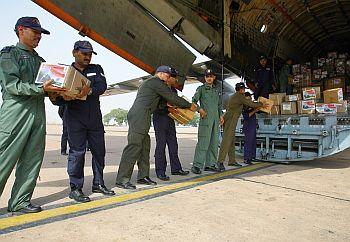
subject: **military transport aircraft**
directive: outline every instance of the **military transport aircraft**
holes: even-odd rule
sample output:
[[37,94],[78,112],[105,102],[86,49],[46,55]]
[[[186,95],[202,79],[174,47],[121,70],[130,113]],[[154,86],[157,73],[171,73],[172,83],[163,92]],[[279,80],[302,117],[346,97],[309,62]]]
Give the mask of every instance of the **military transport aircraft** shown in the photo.
[[[289,56],[298,62],[309,61],[316,57],[324,55],[329,51],[339,51],[350,52],[350,0],[305,0],[301,1],[289,0],[97,0],[32,0],[37,4],[74,28],[83,36],[87,36],[152,75],[157,66],[165,64],[178,69],[183,81],[201,80],[205,69],[203,64],[193,65],[195,57],[178,38],[180,38],[200,53],[213,60],[204,64],[216,71],[220,81],[235,74],[249,81],[253,75],[253,70],[258,58],[261,54],[267,55],[275,71]],[[287,163],[291,161],[311,159],[327,156],[342,151],[350,146],[350,118],[347,114],[342,116],[264,116],[259,118],[258,142],[257,153],[259,159]],[[107,94],[120,93],[136,90],[142,77],[110,86]],[[236,130],[237,142],[236,151],[241,154],[244,141],[240,124]],[[233,93],[232,88],[223,81],[223,95]]]

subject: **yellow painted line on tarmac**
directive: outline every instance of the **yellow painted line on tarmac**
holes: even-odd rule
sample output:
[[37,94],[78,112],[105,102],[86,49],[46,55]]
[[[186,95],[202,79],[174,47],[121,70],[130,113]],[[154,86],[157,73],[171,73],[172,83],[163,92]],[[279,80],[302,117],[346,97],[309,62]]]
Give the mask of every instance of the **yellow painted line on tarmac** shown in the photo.
[[85,203],[76,204],[42,211],[43,212],[32,214],[26,214],[0,219],[0,230],[8,228],[22,225],[56,217],[71,214],[88,210],[116,204],[136,199],[140,199],[148,196],[179,189],[188,187],[207,181],[214,180],[225,177],[231,176],[236,174],[243,173],[270,166],[272,165],[268,163],[258,163],[253,165],[247,166],[237,169],[230,170],[220,173],[216,173],[212,175],[208,175],[190,180],[145,190],[138,191],[130,193],[112,197],[106,198]]

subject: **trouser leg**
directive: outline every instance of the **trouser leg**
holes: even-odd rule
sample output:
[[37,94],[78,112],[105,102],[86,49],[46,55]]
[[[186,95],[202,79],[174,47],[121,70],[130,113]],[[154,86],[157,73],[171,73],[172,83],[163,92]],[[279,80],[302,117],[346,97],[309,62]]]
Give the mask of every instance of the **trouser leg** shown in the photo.
[[61,143],[61,153],[63,153],[67,152],[67,148],[68,134],[66,122],[63,117],[63,126],[62,130]]
[[250,126],[245,130],[244,135],[245,133],[244,144],[244,160],[250,160],[253,158],[255,158],[256,148],[256,135],[255,128],[257,127]]
[[145,135],[143,134],[136,133],[132,132],[129,131],[128,136],[128,143],[126,147],[124,148],[119,166],[118,172],[117,175],[116,182],[119,183],[125,184],[125,183],[130,181],[135,163],[140,158],[142,147],[142,143]]
[[138,162],[138,173],[137,180],[142,179],[146,177],[149,177],[150,169],[150,138],[149,134],[145,134],[142,141],[142,147],[140,156]]
[[229,159],[228,164],[231,164],[236,162],[235,157],[235,135],[234,133],[231,139],[230,149],[229,149],[228,153]]
[[[234,138],[234,128],[237,126],[235,126],[232,121],[231,123],[224,124],[224,130],[222,140],[220,147],[218,158],[218,162],[223,163],[225,160],[226,156],[231,148],[232,139]],[[226,123],[226,118],[225,121]]]
[[167,137],[166,139],[168,148],[170,163],[171,168],[171,172],[176,172],[182,170],[182,167],[179,159],[178,152],[178,143],[177,141],[176,130],[174,122],[171,120],[173,123],[171,124],[167,133]]
[[201,125],[200,123],[198,130],[198,141],[195,150],[194,160],[193,163],[193,167],[197,167],[198,168],[203,169],[205,162],[206,164],[207,153],[210,141],[210,135],[209,126],[207,125]]
[[70,186],[72,190],[77,189],[82,189],[84,181],[84,169],[85,157],[87,137],[87,131],[84,126],[80,126],[74,123],[75,121],[71,122],[68,122],[68,137],[70,149],[68,159],[68,165],[67,169],[69,176],[70,182]]
[[15,182],[13,186],[10,199],[8,203],[8,207],[10,211],[17,211],[21,209],[29,204],[33,194],[39,174],[45,150],[45,138],[46,128],[45,119],[41,122],[35,122],[29,134],[27,142],[26,141],[21,155],[18,160],[15,176],[16,176]]
[[105,145],[104,130],[102,129],[100,130],[90,130],[89,129],[87,138],[90,145],[90,147],[92,155],[92,159],[93,179],[93,185],[104,185],[103,172],[103,170],[105,166]]
[[210,140],[207,153],[206,162],[205,166],[208,167],[217,166],[218,147],[218,135],[219,130],[218,127],[218,123],[214,122],[212,127],[211,129]]
[[164,122],[163,123],[159,114],[154,114],[153,117],[153,121],[156,140],[155,157],[155,168],[157,176],[160,175],[164,175],[166,170],[167,165],[165,152],[167,131],[166,130]]
[[25,145],[24,141],[29,137],[26,134],[24,137],[18,133],[13,133],[7,132],[0,130],[0,196],[1,196],[7,181],[12,171],[15,166],[20,155]]

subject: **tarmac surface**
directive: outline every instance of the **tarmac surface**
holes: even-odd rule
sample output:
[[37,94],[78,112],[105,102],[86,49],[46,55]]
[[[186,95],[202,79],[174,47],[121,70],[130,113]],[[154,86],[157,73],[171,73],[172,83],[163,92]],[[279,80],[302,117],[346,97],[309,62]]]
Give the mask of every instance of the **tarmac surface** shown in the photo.
[[[155,145],[154,135],[151,131],[151,178],[158,182],[158,186],[146,186],[138,185],[136,191],[125,191],[114,186],[116,174],[122,151],[126,143],[127,128],[123,127],[106,127],[106,144],[107,150],[105,174],[105,184],[116,192],[117,196],[109,197],[91,193],[92,172],[91,167],[91,153],[86,155],[84,192],[92,198],[92,203],[77,204],[67,197],[69,192],[66,168],[67,162],[66,157],[59,154],[61,125],[47,125],[47,140],[45,157],[32,202],[44,207],[44,212],[30,215],[12,214],[7,213],[6,208],[14,178],[14,173],[10,177],[0,201],[0,241],[299,241],[350,241],[350,149],[331,157],[312,161],[299,162],[289,165],[282,165],[266,163],[260,163],[219,173],[204,172],[201,176],[191,174],[185,177],[171,175],[171,180],[167,182],[160,181],[155,177],[153,152]],[[197,137],[195,128],[178,128],[179,153],[184,169],[189,171],[192,161]],[[131,182],[136,183],[137,165]]]

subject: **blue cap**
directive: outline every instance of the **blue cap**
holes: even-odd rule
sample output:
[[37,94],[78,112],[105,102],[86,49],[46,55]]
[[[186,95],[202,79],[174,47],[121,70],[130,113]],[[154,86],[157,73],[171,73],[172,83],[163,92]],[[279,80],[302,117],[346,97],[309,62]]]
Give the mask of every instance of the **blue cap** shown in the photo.
[[167,73],[171,75],[172,75],[172,69],[174,69],[169,66],[162,65],[164,66],[160,66],[156,69],[156,73],[161,72]]
[[78,50],[82,52],[91,52],[96,55],[97,55],[97,53],[93,51],[93,48],[90,42],[88,41],[79,41],[75,42],[74,46],[74,50]]
[[244,83],[242,82],[240,82],[235,85],[235,90],[238,91],[241,89],[245,89],[246,88]]
[[174,69],[176,68],[171,68],[171,76],[173,77],[177,77],[179,74],[178,70]]
[[22,17],[18,19],[16,24],[15,26],[15,30],[17,30],[18,26],[28,27],[29,28],[39,31],[44,34],[50,34],[50,32],[49,31],[42,28],[39,21],[36,17]]
[[205,72],[205,76],[209,76],[212,75],[216,76],[214,72],[210,69],[206,69]]

